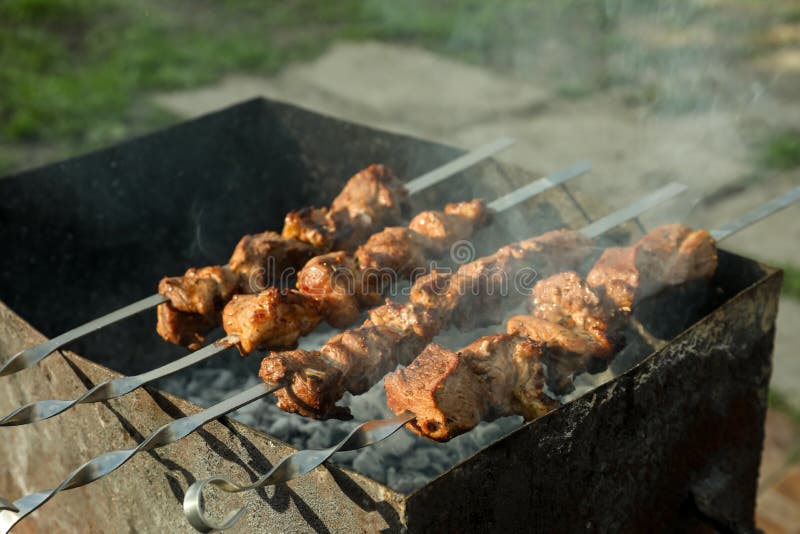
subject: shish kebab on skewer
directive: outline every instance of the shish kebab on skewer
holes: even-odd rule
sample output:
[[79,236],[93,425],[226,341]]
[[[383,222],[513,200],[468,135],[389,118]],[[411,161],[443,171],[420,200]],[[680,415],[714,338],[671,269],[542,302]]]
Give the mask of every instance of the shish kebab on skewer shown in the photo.
[[[299,262],[300,267],[307,258],[313,255],[314,243],[334,246],[337,235],[341,246],[354,241],[372,223],[370,218],[375,216],[375,207],[357,205],[352,211],[348,206],[353,197],[360,196],[371,193],[381,208],[381,217],[394,216],[404,203],[405,198],[438,183],[511,146],[514,141],[509,138],[501,138],[493,142],[478,148],[413,180],[405,183],[399,191],[394,193],[394,205],[390,207],[392,192],[384,187],[370,188],[369,175],[357,180],[355,184],[348,183],[353,191],[339,195],[335,208],[328,211],[318,208],[311,208],[290,214],[285,230],[288,239],[270,232],[245,237],[239,244],[232,259],[247,286],[251,282],[265,282],[260,276],[261,263],[266,264],[266,259],[273,251],[285,262]],[[225,296],[234,291],[240,280],[234,280],[223,268],[212,267],[187,271],[185,285],[196,279],[196,285],[211,295],[210,301],[202,299],[194,304],[180,303],[177,291],[174,302],[160,293],[145,298],[79,326],[47,341],[20,351],[0,365],[0,376],[12,374],[34,365],[61,347],[84,336],[131,316],[170,301],[173,307],[161,307],[160,329],[165,338],[172,338],[176,341],[190,343],[196,339],[190,332],[204,330],[213,319],[212,311],[217,306],[215,295]],[[342,227],[349,218],[355,221],[353,231],[345,231]],[[168,293],[173,284],[164,281],[164,291]],[[187,328],[188,335],[182,335],[174,329]],[[270,267],[278,267],[282,263],[272,260]],[[180,309],[183,305],[191,313],[181,314]]]
[[518,315],[508,319],[507,333],[483,336],[459,351],[452,351],[433,343],[427,346],[409,366],[388,374],[385,379],[388,406],[395,414],[411,411],[416,418],[407,425],[413,432],[437,441],[446,441],[475,427],[478,423],[512,415],[520,415],[532,421],[560,404],[544,392],[548,384],[563,391],[577,373],[604,369],[621,347],[622,330],[635,304],[661,291],[697,280],[710,280],[716,270],[717,256],[715,241],[708,232],[674,224],[659,227],[649,232],[633,245],[607,249],[584,280],[574,271],[558,273],[539,281],[534,288],[530,315]]
[[[416,433],[437,441],[443,441],[469,430],[478,422],[508,415],[537,416],[558,404],[554,399],[541,399],[545,379],[541,356],[549,351],[566,364],[560,369],[572,373],[603,367],[610,359],[603,342],[589,345],[590,354],[581,354],[572,343],[559,343],[557,337],[546,333],[538,342],[516,333],[484,336],[458,352],[445,350],[432,343],[409,367],[386,376],[387,402],[398,415],[393,418],[362,423],[338,443],[326,449],[307,449],[298,451],[281,460],[255,482],[240,485],[223,476],[215,476],[192,483],[184,496],[184,513],[192,526],[202,532],[228,529],[246,512],[245,508],[231,511],[221,520],[212,519],[204,512],[203,491],[209,484],[229,493],[237,493],[286,482],[310,472],[337,452],[350,451],[372,445],[389,437],[405,425]],[[537,321],[556,319],[555,325],[570,330],[584,330],[571,334],[594,339],[612,336],[630,314],[632,307],[663,289],[675,288],[685,281],[708,280],[716,268],[716,243],[800,200],[800,186],[711,232],[692,231],[680,225],[669,225],[655,229],[633,246],[608,248],[590,272],[591,280],[581,280],[577,273],[559,273],[539,282],[531,298],[531,315],[512,318],[507,325],[509,331],[519,331],[528,316]],[[606,336],[593,320],[608,317]],[[515,376],[526,376],[527,380],[506,380],[509,368]],[[605,303],[591,297],[586,291],[606,296]],[[539,327],[529,324],[530,332],[543,332]],[[419,401],[410,392],[414,389],[423,396]],[[423,387],[404,388],[413,381]],[[600,367],[591,363],[596,357],[601,361]],[[655,277],[647,269],[656,266]],[[401,399],[411,399],[403,408]],[[419,413],[409,410],[413,404]]]
[[481,199],[448,205],[444,212],[426,211],[413,218],[409,227],[391,227],[372,235],[365,245],[359,248],[355,258],[342,252],[324,254],[311,259],[298,274],[299,290],[269,288],[256,295],[235,295],[224,309],[226,337],[206,347],[156,369],[136,376],[116,378],[97,385],[74,400],[41,400],[21,406],[0,419],[0,426],[13,426],[33,423],[56,416],[79,404],[98,402],[122,396],[148,383],[191,366],[237,344],[244,355],[256,350],[295,345],[299,337],[307,334],[316,327],[322,317],[327,315],[329,323],[344,326],[354,321],[361,309],[378,303],[381,297],[381,275],[388,273],[408,276],[414,272],[424,272],[428,267],[427,254],[439,254],[486,223],[494,212],[502,212],[538,194],[589,171],[589,165],[578,164],[546,177],[536,180],[505,195],[486,205]]
[[[283,388],[285,384],[270,384],[260,383],[196,414],[179,419],[163,426],[132,449],[109,451],[85,463],[74,471],[53,489],[32,493],[20,498],[11,503],[0,499],[0,532],[6,533],[22,519],[44,504],[60,491],[82,486],[109,474],[123,465],[139,452],[150,450],[172,443],[190,434],[208,422]],[[648,209],[683,191],[685,187],[673,184],[653,194],[646,196],[633,204],[597,221],[584,229],[589,237],[594,237],[619,224],[636,217]],[[404,417],[403,424],[412,416]]]
[[[437,272],[417,279],[410,291],[410,302],[403,304],[390,302],[369,311],[369,317],[362,326],[336,334],[319,351],[295,350],[269,354],[262,362],[260,376],[266,383],[283,383],[287,386],[276,393],[279,408],[305,416],[321,419],[349,416],[349,409],[336,405],[346,392],[356,395],[364,393],[398,365],[407,365],[441,331],[451,325],[466,330],[500,322],[505,315],[524,300],[523,291],[503,291],[502,286],[528,272],[537,276],[547,276],[566,270],[575,270],[586,260],[595,248],[594,238],[608,227],[592,225],[579,232],[571,230],[556,230],[502,247],[493,254],[461,265],[455,273],[442,274]],[[672,184],[652,198],[665,198],[684,190],[683,186]]]

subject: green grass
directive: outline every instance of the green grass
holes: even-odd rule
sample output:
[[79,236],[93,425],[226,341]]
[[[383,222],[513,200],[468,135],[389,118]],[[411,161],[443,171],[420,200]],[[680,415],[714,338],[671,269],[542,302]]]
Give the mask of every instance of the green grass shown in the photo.
[[763,167],[774,170],[788,170],[800,167],[800,131],[792,130],[784,130],[786,131],[773,132],[758,144],[758,161]]
[[[683,29],[708,15],[689,0],[657,0],[650,2],[619,0],[558,0],[547,2],[511,0],[187,0],[0,0],[0,146],[22,148],[16,156],[13,149],[5,150],[0,167],[15,168],[26,165],[25,148],[32,144],[57,145],[69,154],[115,141],[177,120],[155,109],[147,97],[155,91],[190,88],[216,81],[226,73],[239,72],[270,76],[291,62],[315,57],[335,41],[372,39],[417,45],[470,62],[551,84],[554,93],[573,101],[613,86],[628,85],[634,88],[643,68],[670,74],[707,55],[705,50],[645,50],[642,44],[614,29],[633,18]],[[685,97],[685,82],[666,75],[667,82],[642,89],[632,100],[659,111],[688,112],[709,107],[709,87],[702,85]],[[538,46],[543,42],[564,44],[554,55]]]
[[792,266],[783,266],[784,274],[784,278],[782,290],[782,293],[787,296],[800,300],[800,268]]
[[[481,0],[423,2],[419,0],[395,3],[378,0],[338,0],[330,3],[311,0],[178,0],[130,2],[123,0],[1,0],[0,5],[0,144],[63,143],[71,151],[83,150],[174,121],[148,104],[147,95],[153,91],[187,88],[210,83],[231,72],[271,75],[290,62],[314,57],[338,39],[378,39],[407,42],[454,53],[479,63],[493,53],[492,46],[512,46],[514,36],[506,37],[502,29],[510,16],[532,16],[524,1],[505,2],[502,9]],[[4,157],[2,167],[13,167],[20,163]]]
[[800,424],[800,410],[796,407],[787,399],[785,395],[772,388],[768,392],[768,404],[769,408],[783,413],[791,417],[796,423]]

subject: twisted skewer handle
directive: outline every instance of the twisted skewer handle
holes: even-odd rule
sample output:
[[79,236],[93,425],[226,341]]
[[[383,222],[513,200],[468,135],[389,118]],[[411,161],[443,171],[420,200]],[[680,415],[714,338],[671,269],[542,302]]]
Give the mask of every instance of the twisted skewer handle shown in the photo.
[[78,404],[98,402],[122,396],[135,390],[155,380],[174,373],[207,359],[233,346],[238,340],[238,336],[228,336],[206,347],[151,371],[131,377],[121,377],[104,382],[95,386],[78,398],[71,400],[44,400],[30,403],[18,408],[0,419],[0,426],[15,426],[28,424],[48,419],[64,412]]
[[227,478],[218,476],[195,482],[188,488],[184,500],[184,512],[191,525],[200,532],[209,532],[213,530],[224,530],[234,525],[246,511],[245,507],[230,512],[219,522],[207,517],[202,502],[202,493],[206,486],[210,484],[226,492],[237,493],[277,484],[291,480],[308,473],[327,460],[337,452],[350,451],[369,446],[388,438],[414,417],[409,411],[389,419],[370,421],[358,426],[336,445],[326,449],[309,449],[297,451],[281,460],[267,473],[249,485],[239,485]]
[[166,296],[155,294],[77,327],[50,340],[19,352],[0,366],[0,377],[12,374],[32,366],[42,360],[50,354],[68,343],[123,319],[154,307],[166,301]]
[[139,452],[153,449],[173,443],[192,433],[205,424],[249,403],[274,392],[284,386],[261,383],[196,414],[178,419],[163,426],[134,448],[107,452],[87,462],[75,470],[55,488],[27,495],[11,503],[0,500],[0,521],[0,533],[6,534],[22,519],[44,504],[60,491],[74,488],[88,484],[111,473],[123,465]]

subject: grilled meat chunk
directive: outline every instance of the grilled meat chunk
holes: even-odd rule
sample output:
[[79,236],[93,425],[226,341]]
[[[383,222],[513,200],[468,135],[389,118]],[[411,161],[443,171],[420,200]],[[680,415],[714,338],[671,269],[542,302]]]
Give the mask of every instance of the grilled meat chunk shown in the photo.
[[256,293],[271,285],[277,284],[284,279],[291,279],[298,269],[319,252],[311,244],[297,240],[284,238],[275,232],[264,232],[259,234],[246,235],[240,239],[228,263],[231,269],[239,275],[239,292],[247,294]]
[[330,251],[333,247],[336,229],[336,223],[326,207],[305,207],[298,210],[290,211],[285,217],[283,230],[281,235],[285,239],[295,240],[306,243],[321,251]]
[[381,271],[390,269],[399,276],[410,278],[427,271],[426,267],[431,257],[441,256],[456,242],[470,236],[479,228],[487,224],[491,218],[491,214],[484,201],[476,199],[468,202],[454,203],[446,205],[444,211],[426,211],[419,214],[412,219],[407,227],[390,227],[371,236],[366,243],[358,248],[356,256],[362,269]]
[[544,394],[545,378],[542,357],[546,350],[543,346],[523,337],[504,334],[496,334],[480,338],[457,353],[431,343],[408,367],[389,374],[385,379],[388,406],[396,414],[409,410],[417,417],[406,426],[412,431],[424,437],[437,441],[446,441],[472,429],[481,421],[490,421],[503,416],[520,415],[527,420],[535,419],[559,405]]
[[478,229],[489,224],[493,214],[482,199],[474,199],[470,201],[447,204],[443,211],[424,211],[412,218],[408,226],[411,231],[428,238],[429,254],[436,255],[441,255],[447,252],[454,242],[468,238]]
[[168,298],[173,307],[177,310],[189,313],[196,313],[212,319],[220,309],[220,305],[229,299],[238,287],[238,280],[236,274],[226,267],[214,266],[197,269],[190,267],[182,277],[164,277],[159,284],[159,293]]
[[[276,392],[280,409],[319,419],[344,416],[349,413],[347,409],[334,405],[345,393],[362,394],[399,364],[405,364],[412,360],[439,329],[438,317],[429,310],[420,309],[410,304],[388,303],[372,311],[368,320],[360,327],[337,334],[319,351],[293,351],[274,354],[265,359],[274,361],[268,364],[262,363],[261,378],[268,382],[284,381],[290,385],[283,391]],[[297,373],[301,366],[293,360],[299,358],[312,372]]]
[[541,280],[535,286],[530,308],[534,316],[568,328],[579,329],[594,337],[609,350],[614,350],[615,334],[627,319],[627,313],[619,309],[610,301],[601,299],[575,271],[566,271]]
[[[187,270],[184,276],[163,278],[159,285],[159,293],[169,298],[170,310],[163,304],[159,307],[157,330],[166,341],[196,347],[203,343],[206,333],[221,323],[221,310],[235,293],[252,293],[273,283],[280,277],[291,273],[288,269],[298,269],[314,254],[314,249],[306,243],[284,239],[272,231],[259,234],[245,236],[239,241],[227,267],[214,266]],[[205,319],[201,321],[195,315],[201,315]]]
[[166,277],[159,282],[159,292],[170,300],[158,306],[157,314],[157,331],[162,338],[169,342],[198,348],[205,340],[205,334],[219,324],[219,315],[224,305],[238,289],[238,276],[228,267],[213,266],[198,269],[190,267],[182,277]]
[[[577,232],[569,230],[556,230],[500,248],[496,253],[462,265],[452,277],[448,291],[451,295],[449,301],[454,304],[451,320],[452,324],[463,331],[502,322],[506,310],[520,304],[525,297],[524,287],[533,279],[565,270],[575,270],[589,255],[593,247],[592,241]],[[411,293],[412,303],[418,294]]]
[[284,388],[276,392],[277,405],[280,409],[308,417],[323,418],[349,418],[349,408],[336,406],[339,392],[343,390],[343,375],[340,369],[323,357],[319,351],[294,350],[278,353],[262,359],[259,375],[266,383],[287,384]]
[[411,278],[426,271],[426,267],[429,261],[428,251],[432,248],[432,242],[425,236],[417,233],[406,227],[388,227],[382,231],[372,235],[365,244],[358,248],[356,255],[359,266],[378,275],[393,275],[405,278]]
[[343,328],[352,324],[358,317],[362,308],[376,305],[381,301],[380,282],[377,277],[365,276],[364,271],[358,269],[355,260],[349,255],[343,252],[333,252],[312,258],[303,268],[298,275],[297,286],[298,290],[318,301],[324,318],[330,324],[336,328]]
[[223,325],[227,334],[238,336],[239,340],[237,345],[241,353],[246,355],[257,349],[270,348],[295,347],[298,338],[309,333],[317,326],[321,317],[315,300],[295,290],[280,290],[272,286],[257,295],[235,295],[223,310]]
[[436,309],[444,317],[449,317],[458,300],[458,296],[455,291],[450,292],[450,289],[453,273],[434,270],[428,274],[417,278],[410,290],[410,300],[417,305],[429,309]]
[[171,303],[167,302],[157,306],[157,322],[156,329],[159,335],[168,342],[186,346],[193,350],[200,348],[205,340],[205,334],[216,326],[217,321],[200,314],[182,312],[173,307]]
[[390,373],[385,379],[388,406],[396,415],[405,411],[411,411],[417,417],[406,426],[415,433],[436,441],[446,441],[457,435],[467,432],[479,424],[490,408],[480,377],[473,373],[460,354],[432,343],[406,368]]
[[671,224],[658,227],[644,235],[635,245],[628,247],[615,247],[607,249],[587,275],[587,282],[592,289],[614,302],[619,309],[629,311],[636,302],[653,295],[666,288],[676,286],[692,280],[711,279],[717,267],[717,254],[715,242],[707,231],[695,230],[680,224]]
[[387,167],[380,165],[372,165],[352,177],[333,201],[329,210],[324,208],[307,208],[291,212],[287,215],[282,234],[284,238],[305,241],[323,251],[338,250],[352,252],[372,234],[386,226],[398,223],[408,212],[407,191],[402,184]]
[[506,333],[525,337],[543,345],[548,349],[543,361],[547,368],[547,385],[557,394],[567,393],[573,389],[573,380],[576,375],[587,371],[594,372],[605,368],[615,353],[615,346],[606,337],[593,335],[581,329],[568,327],[531,315],[517,315],[510,318],[507,323]]

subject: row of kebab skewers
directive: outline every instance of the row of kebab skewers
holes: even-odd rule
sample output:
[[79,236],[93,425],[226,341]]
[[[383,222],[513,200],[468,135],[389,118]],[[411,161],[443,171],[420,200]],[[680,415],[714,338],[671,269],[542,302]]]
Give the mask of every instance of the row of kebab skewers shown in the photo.
[[[323,320],[339,329],[352,324],[366,308],[370,316],[362,325],[334,335],[319,351],[285,350],[269,354],[262,362],[260,375],[266,382],[212,408],[207,419],[194,417],[191,425],[168,424],[133,450],[130,455],[179,439],[205,422],[275,390],[281,409],[314,418],[348,417],[348,409],[337,404],[346,392],[360,395],[385,376],[388,407],[405,418],[411,431],[441,442],[473,428],[478,422],[508,415],[534,419],[559,405],[554,396],[569,389],[576,374],[603,369],[624,343],[622,331],[635,304],[661,290],[695,280],[709,280],[716,268],[716,246],[711,234],[675,224],[657,228],[632,246],[606,249],[590,270],[585,267],[597,249],[593,239],[612,224],[606,221],[581,231],[557,230],[500,248],[493,254],[460,266],[456,272],[435,271],[419,276],[434,259],[491,221],[493,210],[482,200],[447,205],[444,210],[419,213],[406,227],[393,226],[407,214],[407,192],[387,168],[374,165],[354,176],[328,209],[309,208],[288,214],[282,235],[269,232],[242,238],[227,265],[188,270],[183,277],[164,278],[158,288],[165,300],[158,307],[158,332],[167,340],[197,348],[210,330],[221,323],[228,335],[211,350],[236,345],[242,353],[293,346]],[[13,525],[60,490],[83,485],[115,470],[131,457],[117,456],[97,472],[97,458],[81,467],[56,488],[0,505],[0,525]],[[482,337],[460,351],[451,351],[430,342],[445,328],[471,329],[498,323],[527,303],[528,313],[509,318],[506,333]],[[414,280],[408,302],[382,301],[386,290],[386,271]],[[530,293],[495,291],[499,279],[513,279],[530,268],[541,278]],[[299,269],[295,289],[275,285],[285,269]],[[674,187],[653,196],[628,218],[683,189]],[[46,415],[22,410],[16,417]]]

